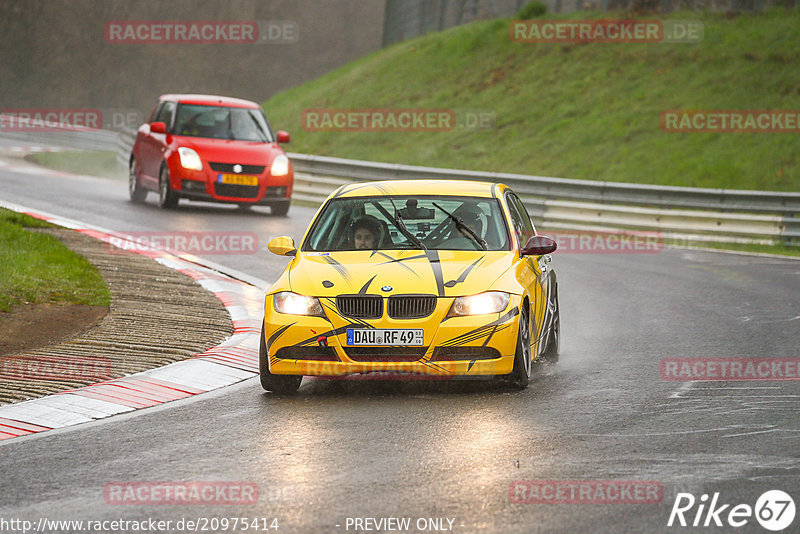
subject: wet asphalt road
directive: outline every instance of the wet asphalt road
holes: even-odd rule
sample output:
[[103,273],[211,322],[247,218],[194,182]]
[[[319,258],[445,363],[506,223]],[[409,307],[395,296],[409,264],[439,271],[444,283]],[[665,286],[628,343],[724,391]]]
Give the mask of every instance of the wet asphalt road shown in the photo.
[[[200,396],[88,424],[0,442],[0,519],[157,520],[177,520],[219,517],[278,518],[279,532],[364,532],[349,526],[355,518],[411,518],[410,532],[600,532],[766,532],[752,516],[743,528],[666,527],[677,493],[719,494],[719,503],[754,505],[764,490],[779,489],[790,493],[800,508],[800,381],[676,382],[660,378],[660,360],[673,357],[800,357],[800,261],[670,248],[656,254],[555,254],[553,263],[559,276],[563,336],[561,362],[541,371],[524,392],[500,389],[485,383],[400,383],[305,380],[296,397],[280,398],[263,392],[256,378]],[[0,199],[120,231],[165,230],[237,230],[259,234],[259,254],[212,256],[208,259],[270,282],[282,271],[285,261],[264,251],[269,237],[290,234],[298,240],[315,210],[294,205],[288,218],[270,216],[266,207],[244,215],[229,207],[189,202],[173,213],[158,209],[153,193],[144,206],[128,202],[125,182],[9,171],[18,161],[3,156],[0,147]],[[258,484],[259,500],[251,505],[179,506],[110,505],[103,498],[104,485],[117,481],[232,481]],[[663,500],[652,504],[535,504],[514,502],[508,489],[518,480],[653,481],[663,485]],[[783,532],[800,531],[800,516]],[[427,518],[447,518],[439,528]],[[697,506],[685,515],[693,521]]]

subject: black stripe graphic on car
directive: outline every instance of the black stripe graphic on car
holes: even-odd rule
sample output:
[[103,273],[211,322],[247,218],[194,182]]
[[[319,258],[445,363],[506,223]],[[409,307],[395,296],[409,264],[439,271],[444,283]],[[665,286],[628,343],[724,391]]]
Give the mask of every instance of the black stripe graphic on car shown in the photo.
[[365,320],[355,317],[350,317],[343,315],[339,310],[337,305],[336,307],[335,301],[332,297],[327,299],[327,304],[320,301],[324,309],[327,309],[340,318],[346,321],[355,322],[357,326],[368,328],[375,328]]
[[474,339],[478,339],[488,334],[492,327],[502,325],[501,327],[497,328],[498,331],[504,329],[511,324],[505,325],[502,324],[519,315],[519,309],[515,307],[499,318],[492,322],[455,337],[442,343],[441,346],[452,346],[462,344],[464,343],[463,339],[477,335]]
[[337,336],[344,332],[349,328],[364,328],[362,327],[375,328],[369,325],[365,325],[358,323],[352,322],[335,329],[324,332],[318,335],[313,336],[294,345],[296,347],[313,345],[317,344],[320,337],[325,337],[326,339],[329,337]]
[[440,344],[443,347],[461,346],[487,336],[491,336],[497,331],[503,330],[510,327],[510,324],[506,324],[498,327],[495,324],[496,330],[494,330],[489,326],[483,326],[469,333],[463,334]]
[[[494,325],[492,330],[482,343],[482,347],[486,347],[493,336],[498,330],[498,325]],[[477,360],[472,359],[468,366],[467,372],[469,372],[476,362]],[[506,325],[502,328],[506,328],[511,325]]]
[[419,278],[419,274],[415,272],[412,268],[402,263],[407,260],[410,260],[424,258],[428,257],[424,255],[414,256],[403,258],[393,258],[389,255],[382,252],[376,252],[384,257],[388,259],[389,261],[378,264],[381,265],[385,265],[394,263],[399,265],[407,270]]
[[419,361],[424,365],[425,365],[430,368],[434,369],[438,371],[442,374],[453,374],[445,368],[433,362],[425,361]]
[[370,187],[370,185],[360,184],[355,184],[352,186],[344,186],[335,194],[333,198],[337,198],[342,195],[346,193],[350,192],[367,187]]
[[269,350],[273,343],[290,327],[297,323],[295,322],[282,326],[272,334],[269,338],[266,343],[267,351],[269,354]]
[[377,274],[376,274],[365,283],[363,287],[359,290],[358,294],[366,294],[367,291],[369,287],[372,282],[377,276]]
[[444,289],[442,269],[437,249],[436,250],[427,249],[425,254],[428,260],[433,272],[437,287],[438,296],[444,297]]
[[349,284],[351,284],[351,280],[348,272],[346,267],[333,258],[329,256],[322,256],[322,258],[338,272]]
[[466,267],[458,277],[457,279],[451,280],[444,284],[445,287],[451,288],[460,283],[463,283],[468,275],[484,258],[484,256],[482,256],[470,265]]

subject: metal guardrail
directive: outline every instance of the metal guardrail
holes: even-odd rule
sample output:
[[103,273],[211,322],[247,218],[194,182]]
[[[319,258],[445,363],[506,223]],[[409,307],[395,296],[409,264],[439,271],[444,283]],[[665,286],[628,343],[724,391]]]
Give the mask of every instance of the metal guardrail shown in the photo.
[[[800,192],[775,192],[677,187],[570,179],[503,173],[471,171],[364,161],[295,153],[288,153],[295,170],[294,199],[320,203],[332,192],[343,184],[377,180],[408,179],[462,179],[506,183],[518,193],[537,225],[550,229],[597,230],[630,229],[662,232],[664,237],[692,241],[718,241],[800,245]],[[2,135],[28,141],[43,142],[83,149],[115,151],[120,164],[127,168],[136,132],[84,131],[67,130],[62,132],[20,132]]]
[[118,149],[116,150],[118,163],[127,169],[128,168],[133,145],[136,139],[137,131],[122,131],[117,134]]
[[776,192],[695,188],[581,180],[503,173],[470,171],[362,161],[294,153],[288,153],[295,170],[295,197],[304,200],[320,202],[341,184],[373,180],[410,179],[462,179],[505,183],[514,189],[526,205],[533,220],[547,228],[602,230],[625,228],[663,232],[664,237],[697,241],[726,241],[760,243],[781,242],[800,245],[800,192]]
[[362,180],[431,178],[436,179],[465,179],[505,183],[521,195],[555,199],[565,199],[596,202],[655,206],[667,208],[684,208],[773,213],[800,213],[800,192],[789,193],[741,190],[711,189],[569,179],[505,173],[485,172],[370,162],[329,157],[290,153],[295,170],[314,175]]

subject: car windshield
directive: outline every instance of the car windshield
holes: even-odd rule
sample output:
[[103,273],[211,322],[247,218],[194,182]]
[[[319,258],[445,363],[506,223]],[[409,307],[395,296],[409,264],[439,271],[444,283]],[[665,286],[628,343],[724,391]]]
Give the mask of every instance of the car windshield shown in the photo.
[[[382,196],[371,197],[340,198],[329,201],[315,222],[302,247],[302,251],[376,250],[422,248],[437,250],[484,250],[484,241],[487,250],[509,250],[508,230],[498,200],[487,198],[444,196]],[[459,227],[453,218],[457,218],[474,232]]]
[[259,142],[273,142],[272,133],[262,111],[257,109],[185,104],[181,104],[178,108],[177,116],[171,132],[178,135],[220,139]]

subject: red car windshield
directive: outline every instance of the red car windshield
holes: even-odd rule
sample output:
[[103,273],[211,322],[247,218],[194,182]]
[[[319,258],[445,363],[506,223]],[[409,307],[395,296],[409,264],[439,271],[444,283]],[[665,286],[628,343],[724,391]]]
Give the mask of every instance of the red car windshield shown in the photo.
[[172,131],[176,135],[257,142],[273,142],[273,135],[261,109],[238,108],[187,104],[179,104],[177,115]]

